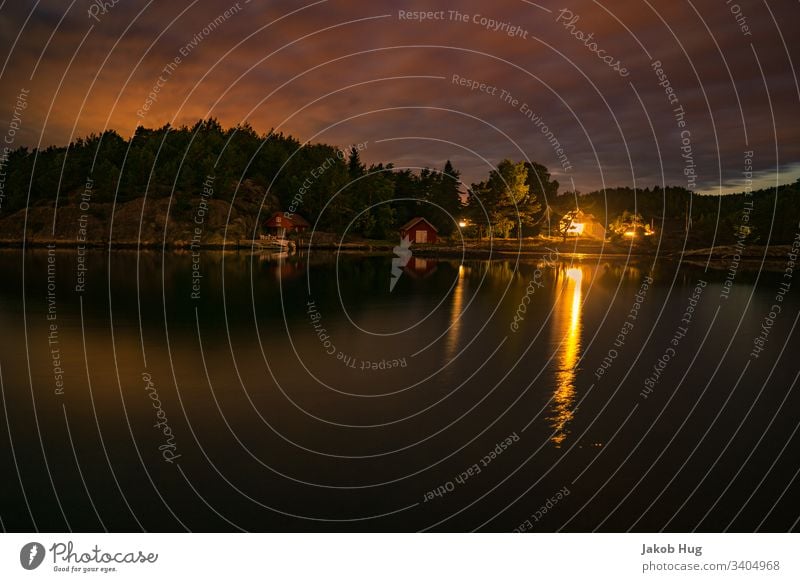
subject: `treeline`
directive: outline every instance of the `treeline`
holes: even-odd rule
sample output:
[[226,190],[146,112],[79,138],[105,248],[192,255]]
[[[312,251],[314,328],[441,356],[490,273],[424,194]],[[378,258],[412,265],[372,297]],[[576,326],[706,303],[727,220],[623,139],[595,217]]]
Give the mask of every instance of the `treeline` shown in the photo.
[[248,123],[225,130],[214,118],[186,127],[138,128],[129,140],[112,131],[75,140],[67,147],[49,147],[39,151],[17,148],[0,161],[2,181],[2,216],[30,205],[53,204],[58,195],[62,205],[78,199],[91,179],[91,203],[124,202],[146,195],[155,199],[171,196],[171,220],[190,216],[209,176],[214,176],[214,198],[231,202],[242,181],[262,190],[283,209],[297,212],[324,231],[353,234],[380,239],[395,239],[397,228],[418,214],[427,217],[445,236],[453,232],[462,218],[471,225],[467,231],[481,236],[512,237],[547,234],[565,213],[578,209],[592,214],[605,226],[634,211],[638,219],[664,229],[664,234],[682,237],[690,223],[690,238],[700,242],[731,243],[741,224],[746,201],[753,201],[748,223],[748,239],[752,242],[790,242],[796,233],[800,207],[800,182],[756,192],[748,200],[743,194],[722,196],[697,196],[682,188],[614,188],[583,194],[559,191],[559,185],[543,164],[502,160],[486,179],[467,188],[460,183],[460,173],[449,161],[440,169],[425,169],[419,172],[396,168],[391,164],[364,165],[357,147],[345,152],[327,144],[306,144],[281,133],[258,134]]
[[459,174],[448,161],[442,171],[424,170],[418,174],[407,171],[395,171],[392,165],[363,165],[357,147],[345,153],[327,144],[302,144],[293,137],[271,132],[260,136],[248,123],[225,130],[214,118],[186,127],[138,128],[128,141],[113,130],[78,139],[66,147],[50,147],[38,151],[21,148],[11,151],[5,160],[1,160],[4,182],[3,214],[38,204],[53,204],[57,196],[63,202],[77,199],[91,179],[91,204],[113,202],[122,203],[146,195],[152,198],[172,197],[173,219],[190,214],[208,177],[213,176],[214,198],[231,202],[240,183],[247,181],[277,197],[281,209],[293,208],[313,223],[319,218],[322,230],[381,238],[394,235],[395,226],[423,212],[446,234],[454,228],[446,213],[456,216],[460,213]]

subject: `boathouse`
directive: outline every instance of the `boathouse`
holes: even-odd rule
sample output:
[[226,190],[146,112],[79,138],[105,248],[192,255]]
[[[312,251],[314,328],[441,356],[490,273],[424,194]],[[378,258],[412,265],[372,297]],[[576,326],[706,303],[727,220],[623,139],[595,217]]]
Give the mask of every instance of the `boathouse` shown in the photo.
[[265,221],[264,226],[265,230],[268,234],[272,234],[280,238],[292,233],[301,233],[306,231],[310,226],[309,222],[301,216],[297,214],[292,214],[281,212],[275,212],[269,219]]
[[424,217],[415,217],[400,228],[400,234],[402,238],[408,238],[413,243],[423,244],[426,243],[435,243],[437,239],[438,229]]

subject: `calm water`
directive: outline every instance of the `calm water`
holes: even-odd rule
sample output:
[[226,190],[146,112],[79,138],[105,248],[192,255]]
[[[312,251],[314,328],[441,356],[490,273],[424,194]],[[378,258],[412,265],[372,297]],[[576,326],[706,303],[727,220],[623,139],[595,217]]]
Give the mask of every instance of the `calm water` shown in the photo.
[[757,359],[750,354],[780,287],[779,275],[738,271],[728,294],[724,294],[726,273],[643,259],[628,262],[551,256],[521,260],[467,261],[412,258],[390,292],[391,257],[317,255],[282,258],[241,253],[204,252],[194,264],[190,254],[76,252],[38,250],[21,253],[0,251],[0,294],[2,401],[0,516],[5,530],[293,530],[612,531],[638,530],[783,531],[798,527],[800,457],[798,375],[797,288],[785,295]]

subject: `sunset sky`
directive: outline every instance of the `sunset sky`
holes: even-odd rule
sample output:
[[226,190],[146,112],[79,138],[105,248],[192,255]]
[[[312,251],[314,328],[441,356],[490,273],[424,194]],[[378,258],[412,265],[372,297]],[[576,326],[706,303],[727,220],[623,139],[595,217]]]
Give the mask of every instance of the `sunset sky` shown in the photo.
[[[687,130],[699,192],[726,192],[741,189],[746,151],[752,150],[757,187],[795,181],[800,175],[800,91],[793,71],[800,59],[800,45],[791,13],[797,2],[652,1],[598,2],[576,0],[566,5],[521,0],[437,2],[273,1],[111,2],[30,0],[0,2],[0,40],[5,55],[0,86],[0,133],[5,133],[13,118],[16,97],[24,88],[30,91],[12,146],[66,145],[73,138],[111,128],[128,137],[137,125],[190,124],[200,118],[215,116],[226,126],[248,121],[261,133],[273,127],[300,139],[341,145],[368,142],[362,156],[366,162],[390,161],[401,167],[438,166],[451,159],[467,183],[481,179],[503,158],[536,160],[548,166],[565,189],[575,186],[582,191],[620,185],[687,184],[681,134]],[[685,128],[680,126],[652,64],[658,60],[685,113]],[[484,92],[453,83],[454,75],[488,85]],[[433,11],[435,19],[419,22],[399,11]],[[562,163],[541,127],[546,124],[563,149]],[[625,77],[598,57],[600,49],[630,73]],[[158,85],[158,94],[145,112],[149,93]],[[538,127],[525,112],[536,114]]]

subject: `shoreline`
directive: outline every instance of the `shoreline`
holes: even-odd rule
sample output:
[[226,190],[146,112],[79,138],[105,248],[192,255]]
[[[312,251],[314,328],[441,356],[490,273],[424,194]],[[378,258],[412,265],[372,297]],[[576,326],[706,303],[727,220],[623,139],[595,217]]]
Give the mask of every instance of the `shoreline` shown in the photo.
[[[492,244],[469,241],[465,246],[444,243],[432,245],[414,245],[414,254],[419,257],[449,259],[494,260],[508,260],[516,257],[535,258],[546,255],[555,250],[561,255],[568,258],[589,259],[603,258],[613,260],[656,258],[681,262],[686,265],[707,267],[715,270],[728,268],[736,255],[736,248],[732,245],[688,249],[682,252],[678,249],[661,249],[657,255],[654,247],[631,247],[611,243],[546,241],[512,241],[502,240]],[[150,251],[161,250],[180,253],[199,251],[209,251],[281,253],[279,249],[259,248],[258,241],[236,240],[223,243],[203,243],[198,246],[184,241],[166,243],[125,241],[112,243],[95,241],[34,240],[30,241],[0,240],[0,249],[15,249],[36,250],[42,249],[77,250],[82,249],[124,251]],[[301,241],[291,255],[308,251],[337,252],[356,255],[393,256],[395,244],[387,241],[362,241],[354,242],[309,244]],[[750,267],[762,266],[762,270],[783,270],[792,246],[783,244],[771,246],[753,245],[746,247],[736,260]]]

